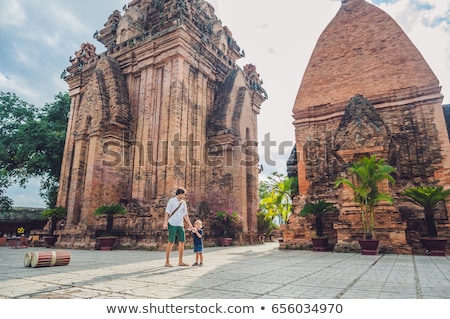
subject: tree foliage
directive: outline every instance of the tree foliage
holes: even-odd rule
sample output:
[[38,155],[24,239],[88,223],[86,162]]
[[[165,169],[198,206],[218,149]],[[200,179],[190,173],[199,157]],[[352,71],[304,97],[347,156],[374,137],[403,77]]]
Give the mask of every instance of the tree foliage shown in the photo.
[[260,210],[267,216],[278,219],[280,223],[284,224],[288,222],[289,217],[292,212],[292,203],[295,196],[298,192],[298,180],[294,177],[287,177],[280,173],[274,172],[267,179],[266,181],[262,181],[259,186]]
[[18,183],[23,187],[30,178],[36,177],[41,179],[41,194],[44,198],[48,207],[53,208],[56,204],[56,198],[62,158],[64,147],[70,103],[70,98],[67,93],[56,94],[54,103],[47,104],[42,108],[38,108],[33,105],[23,101],[13,93],[6,93],[0,92],[0,165],[2,169],[0,173],[8,182],[1,184],[0,188],[9,186],[13,183]]
[[218,228],[222,230],[224,236],[226,236],[229,231],[235,232],[237,231],[241,231],[242,227],[242,218],[236,210],[230,209],[224,210],[218,210],[214,217],[213,224]]
[[365,157],[351,164],[351,166],[348,170],[352,177],[353,177],[357,180],[354,182],[347,178],[338,178],[335,182],[336,188],[342,184],[349,186],[353,190],[354,196],[354,201],[359,204],[361,211],[361,217],[364,229],[366,239],[371,239],[374,228],[374,208],[377,203],[381,201],[385,201],[389,203],[393,203],[393,198],[387,193],[381,192],[379,189],[379,184],[384,181],[387,180],[394,185],[395,181],[391,174],[395,173],[395,168],[385,163],[383,158],[377,159],[375,155],[373,155],[369,158]]
[[258,234],[261,235],[267,236],[271,236],[273,231],[278,228],[278,226],[274,221],[274,217],[266,214],[262,211],[258,211],[256,215],[257,219],[257,226]]
[[51,220],[51,225],[49,230],[49,234],[53,235],[55,230],[56,230],[56,225],[59,220],[67,216],[67,209],[64,207],[56,207],[52,208],[49,208],[45,210],[41,213],[42,216],[47,218]]
[[427,229],[427,233],[428,237],[437,237],[437,228],[434,214],[434,210],[439,203],[447,198],[450,194],[450,189],[444,190],[442,186],[415,186],[404,190],[403,194],[406,200],[415,204],[423,208],[424,210],[425,218]]
[[121,205],[112,203],[114,204],[100,206],[95,210],[93,214],[96,216],[106,216],[107,218],[107,222],[105,234],[106,236],[110,236],[112,233],[114,222],[114,215],[125,215],[127,212],[125,208]]
[[6,189],[10,184],[6,175],[6,173],[2,172],[5,170],[1,168],[0,173],[0,210],[5,211],[7,211],[11,209],[13,203],[11,199],[7,196],[5,195],[5,191]]
[[323,216],[330,212],[335,212],[339,210],[332,204],[334,203],[327,202],[323,200],[318,200],[318,201],[306,203],[300,212],[299,215],[304,217],[308,215],[312,215],[316,217],[315,221],[316,237],[323,237]]

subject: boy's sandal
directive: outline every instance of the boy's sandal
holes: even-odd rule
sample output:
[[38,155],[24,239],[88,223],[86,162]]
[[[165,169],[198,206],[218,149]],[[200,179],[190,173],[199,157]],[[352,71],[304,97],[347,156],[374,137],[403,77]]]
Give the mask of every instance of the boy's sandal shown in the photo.
[[196,261],[192,266],[198,266],[199,265]]

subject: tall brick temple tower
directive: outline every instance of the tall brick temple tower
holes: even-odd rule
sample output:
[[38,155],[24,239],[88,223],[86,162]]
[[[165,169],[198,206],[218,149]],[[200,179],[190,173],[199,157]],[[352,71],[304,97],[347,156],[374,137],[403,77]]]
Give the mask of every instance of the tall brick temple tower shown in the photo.
[[[359,212],[350,189],[334,188],[336,177],[345,176],[348,165],[364,156],[376,155],[397,169],[395,186],[382,185],[383,190],[391,193],[396,200],[394,205],[379,205],[376,209],[375,235],[380,241],[380,250],[385,252],[414,253],[422,251],[418,238],[424,231],[423,212],[417,207],[402,201],[400,193],[409,186],[436,184],[450,188],[450,147],[442,104],[443,98],[438,80],[418,50],[399,26],[390,16],[377,7],[362,0],[342,0],[340,9],[319,38],[302,79],[293,109],[296,143],[295,172],[299,180],[299,196],[295,211],[284,231],[284,241],[293,247],[307,244],[314,233],[310,222],[296,215],[306,201],[322,199],[336,203],[341,212],[327,217],[326,230],[337,250],[351,250],[357,246],[357,239],[364,238]],[[440,234],[450,236],[448,205],[439,211],[437,219]],[[290,158],[290,175],[293,166]]]
[[164,242],[161,230],[166,202],[179,186],[187,189],[191,218],[203,218],[207,228],[212,215],[217,209],[232,209],[238,211],[243,218],[243,241],[250,241],[256,231],[257,191],[258,184],[257,117],[262,103],[267,97],[254,64],[248,64],[242,69],[235,63],[243,55],[230,31],[216,16],[213,8],[206,0],[134,0],[129,3],[123,15],[117,10],[112,13],[102,29],[94,33],[94,37],[106,47],[106,51],[97,55],[92,44],[85,42],[72,58],[65,77],[72,100],[57,205],[67,207],[68,213],[65,229],[60,231],[59,245],[65,247],[94,247],[96,233],[104,227],[105,220],[94,216],[92,211],[104,204],[120,203],[127,207],[128,214],[115,220],[114,225],[121,233],[119,245],[133,247],[156,247]]

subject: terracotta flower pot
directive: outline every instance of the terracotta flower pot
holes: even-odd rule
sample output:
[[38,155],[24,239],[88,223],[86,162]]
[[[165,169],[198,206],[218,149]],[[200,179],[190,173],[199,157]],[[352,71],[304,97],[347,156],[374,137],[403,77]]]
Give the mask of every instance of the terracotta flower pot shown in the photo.
[[377,253],[377,249],[379,244],[379,240],[375,239],[361,239],[363,240],[359,240],[359,242],[361,249],[361,254],[364,255],[376,255]]
[[219,239],[219,245],[222,246],[230,246],[232,243],[232,238],[224,237],[220,238]]
[[44,236],[43,238],[46,244],[46,247],[49,248],[53,247],[55,244],[57,240],[58,236],[52,235],[47,235],[49,236]]
[[102,250],[112,250],[113,247],[117,239],[117,237],[98,237],[96,238],[99,245],[99,249]]
[[422,244],[426,249],[428,255],[433,256],[445,256],[446,254],[446,249],[448,238],[435,238],[421,237],[419,239]]
[[313,245],[313,250],[316,251],[327,251],[328,249],[328,244],[329,238],[327,237],[313,237],[315,238],[311,238]]

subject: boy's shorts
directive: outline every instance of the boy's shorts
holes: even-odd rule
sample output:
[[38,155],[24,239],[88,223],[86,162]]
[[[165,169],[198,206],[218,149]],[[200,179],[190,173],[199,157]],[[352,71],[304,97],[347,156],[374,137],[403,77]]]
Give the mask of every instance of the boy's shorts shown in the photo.
[[202,253],[203,249],[203,245],[194,245],[194,252],[197,253]]

